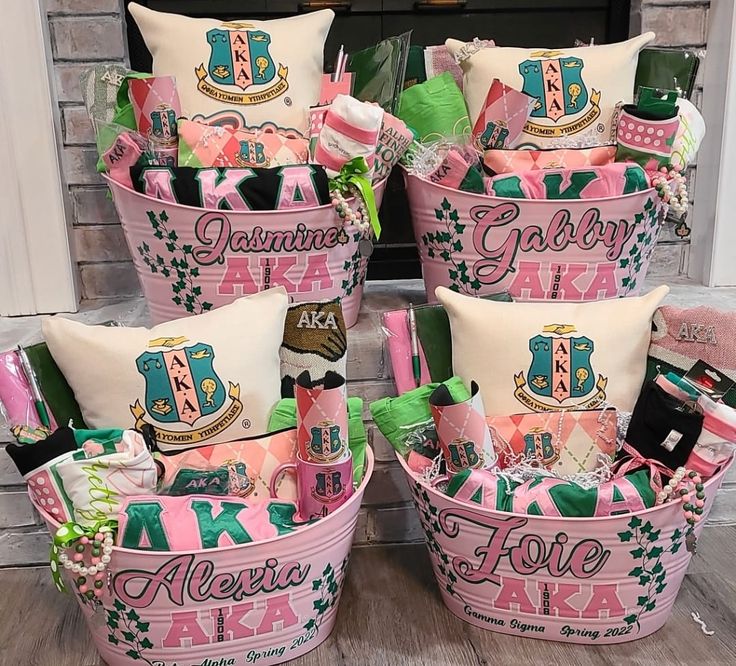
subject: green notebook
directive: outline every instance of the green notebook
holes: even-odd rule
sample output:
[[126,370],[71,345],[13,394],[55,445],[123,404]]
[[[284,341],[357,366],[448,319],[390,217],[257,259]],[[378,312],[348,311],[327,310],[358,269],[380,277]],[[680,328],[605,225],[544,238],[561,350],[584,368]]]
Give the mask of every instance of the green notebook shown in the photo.
[[635,80],[634,92],[637,96],[641,87],[646,87],[677,91],[680,96],[689,99],[692,93],[700,61],[696,51],[692,50],[657,48],[647,48],[640,51]]
[[24,347],[47,405],[59,427],[65,427],[71,419],[74,427],[83,429],[87,428],[71,388],[49,352],[46,342]]
[[[444,382],[453,376],[452,367],[452,349],[450,325],[448,316],[443,306],[439,304],[417,306],[414,309],[417,327],[417,334],[425,355],[432,382]],[[481,297],[485,299],[506,302],[510,302],[514,299],[506,292]]]

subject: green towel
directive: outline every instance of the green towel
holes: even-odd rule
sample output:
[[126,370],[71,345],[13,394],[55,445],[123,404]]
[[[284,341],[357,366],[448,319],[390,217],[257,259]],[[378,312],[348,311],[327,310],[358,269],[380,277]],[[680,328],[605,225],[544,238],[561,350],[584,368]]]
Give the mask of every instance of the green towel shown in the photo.
[[[364,472],[367,442],[367,434],[362,420],[363,400],[357,397],[348,397],[348,439],[353,461],[353,479],[355,484],[359,484],[362,480]],[[269,432],[277,431],[296,427],[297,423],[296,414],[296,400],[292,398],[284,398],[277,403],[270,417],[268,428]]]
[[[397,397],[385,397],[371,403],[370,410],[377,427],[386,438],[401,455],[405,455],[409,452],[409,448],[406,444],[406,439],[416,428],[433,422],[429,400],[430,396],[440,383],[430,383],[407,392]],[[459,377],[453,377],[444,382],[453,398],[457,402],[468,400],[471,396],[467,388]]]
[[423,83],[412,86],[402,92],[397,116],[415,131],[421,144],[446,138],[471,134],[471,125],[463,95],[449,71],[430,79]]

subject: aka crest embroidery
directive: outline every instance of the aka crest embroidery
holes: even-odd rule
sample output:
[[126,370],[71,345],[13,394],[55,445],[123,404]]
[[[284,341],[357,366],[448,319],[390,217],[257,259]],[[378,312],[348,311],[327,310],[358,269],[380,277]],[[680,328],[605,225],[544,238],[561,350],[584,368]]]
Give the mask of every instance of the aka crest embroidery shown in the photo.
[[[541,137],[559,137],[578,133],[589,127],[600,115],[600,104],[601,92],[593,90],[589,91],[583,79],[584,60],[579,57],[562,57],[563,51],[543,51],[530,54],[532,58],[519,63],[519,72],[523,79],[522,92],[536,99],[529,119],[524,128],[528,134]],[[564,119],[571,121],[565,123]]]
[[206,38],[211,50],[207,67],[203,62],[195,69],[198,90],[209,97],[224,102],[245,105],[266,103],[280,97],[288,88],[288,69],[281,64],[277,66],[270,53],[271,35],[263,30],[254,29],[252,24],[240,22],[231,22],[207,31]]
[[218,435],[236,421],[243,409],[240,399],[240,386],[231,383],[226,387],[214,368],[215,352],[211,345],[202,343],[188,344],[189,340],[184,337],[173,338],[167,337],[151,340],[146,351],[136,359],[136,367],[145,380],[145,395],[142,405],[139,399],[130,408],[136,420],[135,428],[140,430],[143,425],[149,424],[155,427],[157,439],[169,443],[189,444],[204,441]]
[[577,332],[572,324],[551,324],[543,327],[542,334],[532,337],[529,341],[531,360],[526,377],[523,371],[514,376],[516,398],[530,410],[538,412],[568,409],[593,409],[603,403],[606,397],[607,378],[599,374],[596,380],[591,358],[595,349],[594,341],[587,337],[570,335]]

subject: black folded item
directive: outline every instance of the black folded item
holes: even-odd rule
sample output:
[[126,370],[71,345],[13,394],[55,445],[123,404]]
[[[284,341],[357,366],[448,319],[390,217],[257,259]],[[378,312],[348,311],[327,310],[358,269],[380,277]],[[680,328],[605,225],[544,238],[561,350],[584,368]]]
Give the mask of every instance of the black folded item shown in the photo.
[[327,175],[323,166],[314,164],[299,164],[268,168],[186,167],[170,167],[135,165],[130,170],[132,185],[136,191],[161,200],[196,207],[232,210],[278,210],[302,208],[328,204],[331,200]]
[[[626,435],[625,441],[640,453],[642,457],[659,461],[673,471],[685,464],[701,432],[703,424],[703,413],[697,409],[696,403],[685,403],[670,395],[653,381],[648,381],[644,386],[634,408]],[[626,454],[621,452],[618,457],[622,457]]]
[[74,435],[74,431],[68,426],[57,430],[46,439],[33,444],[19,445],[11,443],[6,446],[6,450],[18,469],[19,473],[24,477],[35,470],[67,453],[73,452],[78,448]]

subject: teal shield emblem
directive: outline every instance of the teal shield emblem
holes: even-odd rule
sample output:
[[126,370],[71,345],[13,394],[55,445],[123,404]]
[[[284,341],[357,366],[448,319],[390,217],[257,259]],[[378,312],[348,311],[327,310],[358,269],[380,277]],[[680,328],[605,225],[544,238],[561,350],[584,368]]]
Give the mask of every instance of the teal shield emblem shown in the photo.
[[214,353],[212,346],[200,343],[195,345],[173,350],[145,352],[136,359],[136,367],[145,379],[145,407],[152,419],[160,423],[173,423],[182,422],[191,426],[201,417],[216,413],[226,402],[226,391],[222,382],[215,372],[213,367]]
[[509,131],[506,127],[493,122],[489,122],[480,137],[480,144],[485,149],[502,148],[505,146]]
[[532,431],[524,435],[524,456],[528,458],[534,458],[547,465],[557,459],[557,455],[552,444],[552,435],[548,432],[536,432]]
[[594,378],[590,358],[594,350],[593,341],[586,337],[554,337],[538,335],[530,339],[529,346],[532,356],[528,379],[530,390],[537,395],[554,399],[560,403],[571,398],[580,398],[590,393],[594,387]]
[[330,469],[325,472],[318,472],[315,474],[316,484],[312,494],[320,502],[328,503],[337,500],[342,496],[344,489],[340,471]]
[[448,449],[451,465],[457,470],[480,467],[482,463],[482,458],[477,451],[475,442],[462,438],[455,438],[448,445]]
[[271,38],[269,34],[261,30],[229,30],[220,28],[207,31],[207,38],[211,48],[211,53],[208,66],[208,72],[213,81],[220,84],[237,86],[244,90],[253,85],[262,85],[272,81],[276,74],[276,68],[269,52]]
[[561,117],[578,113],[584,109],[588,101],[588,92],[582,78],[583,60],[577,57],[522,61],[519,66],[519,71],[524,80],[522,92],[536,98],[537,102],[531,113],[532,118],[548,118],[555,122]]
[[329,421],[324,421],[311,428],[311,439],[308,446],[308,454],[311,459],[319,461],[330,461],[340,457],[343,453],[343,445],[339,426]]
[[169,108],[160,108],[151,112],[150,117],[152,126],[151,131],[152,135],[157,139],[164,142],[171,141],[177,137],[177,130],[176,115],[173,109]]

